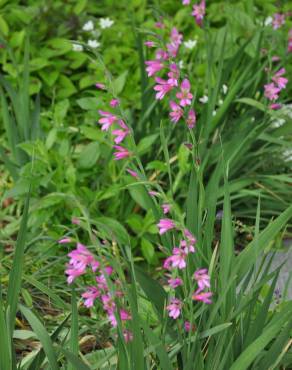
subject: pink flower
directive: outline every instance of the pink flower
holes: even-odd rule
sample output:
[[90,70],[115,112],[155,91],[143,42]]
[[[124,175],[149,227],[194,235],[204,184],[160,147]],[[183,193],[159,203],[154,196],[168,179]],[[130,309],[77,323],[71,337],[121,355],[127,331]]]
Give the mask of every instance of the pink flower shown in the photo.
[[285,14],[275,13],[274,16],[272,24],[273,24],[273,27],[275,30],[279,28],[283,25],[284,25],[285,21]]
[[120,316],[122,321],[127,321],[132,319],[131,315],[127,310],[123,309],[121,309],[120,312]]
[[157,225],[159,229],[159,234],[161,235],[168,231],[169,230],[175,228],[175,223],[171,219],[165,218],[167,219],[161,219]]
[[269,84],[264,85],[264,86],[265,91],[264,94],[268,99],[272,101],[278,99],[279,95],[278,95],[281,89],[277,87],[274,83],[271,83]]
[[174,101],[170,101],[170,104],[169,102],[172,111],[171,111],[169,115],[171,119],[172,122],[177,123],[183,115],[183,111],[181,107],[176,103]]
[[139,177],[138,173],[130,169],[126,169],[126,170],[132,177],[137,178]]
[[186,238],[187,238],[189,243],[193,245],[196,244],[197,240],[196,239],[193,235],[188,229],[184,229],[184,234]]
[[191,100],[193,97],[193,96],[190,92],[190,83],[188,79],[184,79],[181,84],[181,91],[176,94],[176,96],[180,101],[180,105],[184,107],[188,105],[191,105]]
[[154,75],[158,72],[163,68],[164,68],[164,64],[161,62],[157,60],[148,60],[150,61],[145,61],[146,66],[147,64],[146,70],[148,74],[148,77],[150,77]]
[[88,308],[93,306],[94,304],[95,299],[100,296],[101,293],[100,292],[96,287],[92,286],[90,286],[86,292],[82,294],[82,297],[85,299],[84,304]]
[[194,253],[195,251],[194,245],[192,244],[189,243],[191,242],[184,240],[183,239],[180,243],[180,247],[184,252],[185,254]]
[[114,152],[115,160],[119,160],[129,157],[131,154],[127,149],[123,147],[118,145],[114,145],[114,148],[118,151]]
[[91,266],[93,272],[94,271],[95,272],[99,266],[99,262],[95,260],[93,256],[83,244],[77,243],[77,248],[68,254],[70,258],[69,263],[66,270],[65,269],[65,274],[69,276],[68,277],[67,280],[70,285],[74,280],[75,278],[85,273],[87,266]]
[[116,307],[116,305],[114,301],[110,295],[108,294],[104,294],[106,295],[102,295],[101,298],[103,305],[104,310],[109,314],[113,314]]
[[169,204],[163,204],[162,207],[164,215],[165,214],[169,213],[170,209],[171,209],[171,205]]
[[174,247],[172,251],[172,261],[171,259],[172,264],[172,268],[178,267],[180,269],[184,269],[186,266],[186,257],[187,253],[182,249]]
[[194,110],[192,109],[191,109],[188,114],[188,117],[186,121],[187,125],[189,128],[193,128],[195,126],[196,120],[196,115]]
[[110,106],[113,107],[115,107],[119,105],[119,100],[117,99],[112,99],[110,102]]
[[101,275],[96,276],[96,279],[95,277],[97,284],[98,288],[102,290],[107,291],[108,289],[106,278],[105,278],[104,274],[99,274]]
[[183,36],[184,35],[180,34],[176,28],[173,28],[171,32],[170,40],[171,42],[166,45],[169,55],[173,57],[176,57],[178,52],[179,47],[182,42]]
[[188,321],[185,321],[184,326],[186,332],[195,331],[195,327],[194,325],[190,325],[192,324]]
[[168,54],[165,50],[161,49],[158,49],[156,52],[156,59],[159,60],[167,60],[169,58]]
[[118,326],[117,320],[115,316],[114,312],[110,313],[108,313],[108,318],[113,328],[114,326],[114,328]]
[[96,83],[95,87],[96,85],[96,88],[103,90],[105,90],[105,85],[101,83]]
[[176,319],[180,316],[182,306],[182,302],[179,299],[175,298],[171,298],[170,303],[166,308],[169,313],[169,317],[173,317],[171,318]]
[[192,14],[195,18],[197,25],[201,26],[202,24],[203,19],[205,15],[206,8],[205,4],[205,0],[202,0],[200,4],[197,4],[193,5],[193,10]]
[[178,287],[179,286],[183,285],[183,282],[181,278],[170,278],[168,281],[169,286],[174,289]]
[[123,335],[126,343],[127,343],[133,340],[133,333],[130,331],[126,329],[123,330]]
[[170,66],[170,72],[168,72],[168,75],[169,79],[167,81],[170,85],[174,87],[178,86],[179,70],[179,69],[175,63],[172,63]]
[[72,239],[71,241],[71,238],[63,238],[59,240],[58,241],[59,244],[64,244],[71,243]]
[[154,90],[157,91],[156,95],[156,99],[161,100],[162,100],[165,95],[174,87],[168,83],[169,82],[159,77],[156,77],[155,79],[158,84],[154,86]]
[[210,298],[212,296],[212,292],[201,292],[197,291],[192,295],[192,299],[194,300],[203,302],[207,304],[211,304],[212,302]]
[[281,109],[282,105],[282,104],[277,103],[273,103],[271,104],[270,104],[269,108],[273,110],[277,110]]
[[182,5],[189,5],[190,4],[190,0],[182,0]]
[[106,274],[109,275],[111,275],[113,272],[113,267],[111,266],[106,266],[104,269]]
[[150,48],[155,47],[156,43],[152,41],[147,41],[143,43],[145,44],[144,45]]
[[273,82],[277,85],[280,90],[281,88],[281,90],[285,88],[287,83],[288,83],[288,79],[284,77],[282,77],[284,73],[285,74],[286,73],[285,68],[281,68],[272,78]]
[[194,278],[197,282],[198,284],[198,288],[197,292],[201,292],[202,291],[206,288],[210,288],[210,278],[208,274],[208,270],[206,269],[197,269],[194,274]]
[[99,114],[104,118],[99,119],[99,121],[98,121],[102,126],[102,130],[107,131],[108,131],[110,127],[113,123],[117,121],[118,118],[114,115],[112,113],[100,110],[99,109]]
[[73,217],[71,221],[73,223],[71,224],[80,225],[80,220],[78,218],[74,217]]
[[130,131],[126,124],[125,124],[123,120],[119,120],[118,123],[121,128],[121,129],[114,130],[113,129],[112,134],[117,137],[114,140],[116,144],[118,144],[123,141],[125,137],[129,134]]

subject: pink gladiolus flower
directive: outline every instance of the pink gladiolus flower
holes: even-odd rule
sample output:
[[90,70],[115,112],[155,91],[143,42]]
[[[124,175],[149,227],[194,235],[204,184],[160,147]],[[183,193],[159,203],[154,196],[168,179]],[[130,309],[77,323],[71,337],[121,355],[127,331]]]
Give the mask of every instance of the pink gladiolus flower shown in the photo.
[[180,247],[184,252],[185,254],[194,253],[195,251],[194,245],[189,243],[188,241],[184,240],[183,239],[180,243]]
[[180,269],[184,269],[186,266],[186,257],[187,253],[182,249],[174,247],[172,251],[173,255],[171,257],[172,268],[174,268],[176,267]]
[[126,124],[125,124],[123,120],[119,120],[118,123],[121,128],[121,129],[114,130],[113,129],[112,134],[117,137],[114,140],[116,144],[118,144],[123,141],[125,137],[129,134],[130,131]]
[[91,308],[94,304],[95,299],[100,296],[101,293],[100,292],[96,287],[92,286],[90,286],[86,292],[82,294],[82,296],[85,300],[84,301],[84,305],[89,308],[90,306]]
[[163,264],[163,268],[167,269],[168,270],[171,268],[172,264],[172,256],[168,257],[167,257],[164,262]]
[[85,273],[86,268],[87,266],[91,266],[93,272],[94,271],[95,272],[99,266],[99,262],[95,260],[93,256],[83,244],[77,243],[77,248],[68,254],[70,258],[69,263],[65,272],[68,276],[67,280],[70,285],[73,282],[75,278]]
[[205,15],[206,8],[205,4],[205,0],[202,0],[200,4],[197,4],[193,5],[193,10],[192,14],[195,18],[197,25],[201,26],[203,21],[203,19]]
[[118,145],[114,145],[114,148],[118,151],[114,152],[115,160],[119,160],[129,157],[131,154],[127,149],[123,147]]
[[181,107],[176,103],[174,101],[170,101],[170,107],[172,111],[171,111],[169,115],[171,119],[172,122],[176,123],[180,120],[183,115],[183,111]]
[[170,66],[170,72],[168,72],[168,75],[169,79],[167,81],[170,85],[174,87],[178,86],[179,70],[178,66],[174,63],[173,62]]
[[102,274],[98,275],[100,276],[96,276],[97,287],[101,290],[107,291],[108,289],[107,282],[105,276]]
[[80,225],[80,220],[78,218],[74,217],[73,217],[71,221],[73,223],[71,224]]
[[278,99],[279,95],[278,95],[281,89],[277,87],[274,83],[272,83],[264,85],[265,92],[264,93],[265,97],[272,101]]
[[164,80],[161,78],[160,77],[156,77],[155,79],[158,84],[154,86],[154,90],[157,91],[156,95],[156,99],[161,100],[173,87],[167,82],[169,81]]
[[282,59],[278,56],[276,55],[271,58],[272,62],[277,62],[281,60]]
[[175,228],[175,226],[174,221],[173,221],[170,219],[161,219],[157,225],[159,229],[159,234],[161,235],[170,230],[174,228]]
[[114,312],[108,314],[108,318],[113,328],[114,326],[114,328],[117,327],[118,324],[115,316]]
[[139,177],[138,173],[130,169],[126,169],[126,170],[132,177],[137,178]]
[[185,5],[189,5],[190,4],[190,0],[182,0],[182,4]]
[[183,285],[183,282],[181,278],[170,278],[168,281],[169,286],[174,289],[178,287],[179,286]]
[[184,326],[185,331],[188,332],[193,331],[191,332],[195,331],[195,327],[194,325],[190,325],[192,324],[188,321],[185,321]]
[[193,245],[196,244],[197,240],[196,239],[193,235],[188,229],[184,229],[184,234],[187,239],[189,243]]
[[167,47],[168,52],[172,57],[176,57],[180,44],[182,43],[183,35],[179,33],[177,29],[175,28],[173,28],[171,32],[170,40],[171,42],[166,45]]
[[278,87],[281,90],[285,88],[287,83],[288,83],[288,79],[284,77],[282,77],[285,72],[286,74],[285,68],[281,68],[272,78],[272,79]]
[[124,329],[123,334],[126,344],[127,343],[133,340],[133,333],[130,331],[126,329]]
[[201,292],[197,291],[192,295],[192,299],[194,300],[203,302],[207,304],[211,304],[212,302],[210,298],[211,298],[212,294],[212,292]]
[[121,309],[120,312],[120,316],[122,321],[127,321],[132,319],[131,314],[127,311],[123,309]]
[[162,21],[158,21],[160,22],[156,22],[155,25],[156,28],[163,29],[165,27]]
[[275,13],[274,16],[272,24],[273,24],[273,28],[274,30],[279,29],[283,24],[284,26],[285,20],[285,14]]
[[165,214],[169,213],[170,209],[171,209],[171,205],[169,204],[163,204],[162,207],[164,215]]
[[164,50],[162,49],[158,49],[156,52],[156,59],[159,60],[167,60],[169,57],[168,53]]
[[148,194],[153,197],[157,196],[160,194],[158,192],[154,191],[148,191]]
[[71,243],[71,238],[63,238],[59,240],[58,241],[59,244],[64,244]]
[[101,83],[96,83],[95,87],[96,85],[96,88],[103,90],[105,90],[105,85]]
[[113,267],[111,266],[106,266],[104,269],[107,275],[111,275],[113,272]]
[[101,298],[103,305],[104,310],[107,311],[108,314],[113,314],[116,307],[116,305],[114,301],[109,294],[105,294],[107,295],[102,295]]
[[117,99],[112,99],[110,102],[110,106],[113,107],[115,107],[119,105],[119,100]]
[[150,77],[154,75],[158,72],[163,68],[164,68],[164,64],[161,62],[157,60],[148,60],[150,61],[145,61],[146,66],[147,64],[146,70],[148,74],[148,77]]
[[190,83],[188,79],[184,79],[181,84],[181,91],[176,94],[176,97],[180,100],[180,104],[183,108],[184,107],[188,105],[191,105],[191,100],[193,97],[193,96],[190,92]]
[[169,313],[169,317],[173,317],[171,318],[176,319],[180,316],[182,306],[182,302],[179,299],[175,298],[171,298],[170,303],[166,308]]
[[189,128],[193,128],[195,126],[196,120],[196,115],[194,110],[192,109],[191,109],[188,114],[188,117],[186,121],[187,125]]
[[145,44],[144,45],[150,48],[155,47],[156,43],[152,41],[147,41],[143,43]]
[[117,121],[118,118],[114,115],[112,113],[100,110],[99,109],[99,114],[104,118],[99,119],[99,121],[98,121],[102,126],[102,130],[107,131],[108,131],[110,127],[113,123]]
[[194,279],[197,281],[198,287],[197,293],[202,291],[206,288],[210,288],[210,277],[208,274],[208,270],[206,269],[198,269],[194,274]]
[[271,104],[270,104],[269,108],[273,110],[277,110],[281,109],[282,105],[283,104],[277,103],[273,103]]

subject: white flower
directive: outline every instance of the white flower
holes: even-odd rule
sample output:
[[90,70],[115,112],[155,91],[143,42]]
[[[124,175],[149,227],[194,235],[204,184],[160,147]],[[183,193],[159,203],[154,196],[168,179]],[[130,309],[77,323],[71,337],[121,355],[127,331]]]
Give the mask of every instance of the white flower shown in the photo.
[[266,18],[264,22],[264,25],[267,26],[271,25],[273,21],[273,17],[270,16]]
[[182,60],[181,59],[178,63],[179,68],[182,69],[184,68],[184,61]]
[[197,40],[187,40],[189,41],[185,41],[184,44],[184,45],[187,49],[192,50],[197,44]]
[[215,116],[217,112],[216,111],[215,109],[212,113],[212,116]]
[[110,28],[114,23],[114,21],[109,18],[101,18],[100,17],[99,24],[102,29]]
[[203,104],[207,103],[208,101],[208,97],[209,96],[205,95],[198,100]]
[[89,39],[87,43],[88,46],[92,48],[97,48],[101,45],[100,42],[96,41],[98,40],[93,40]]
[[219,99],[218,104],[221,105],[223,104],[223,100],[221,99]]
[[94,27],[93,21],[90,20],[84,24],[82,30],[87,31],[91,31],[95,28]]
[[75,43],[73,43],[72,46],[72,50],[78,52],[83,51],[83,46]]
[[288,149],[284,151],[283,154],[285,161],[292,161],[292,150],[290,149]]
[[224,94],[225,96],[226,94],[228,90],[228,89],[227,85],[223,84],[222,86],[222,90]]
[[273,121],[272,123],[272,127],[274,128],[278,128],[282,126],[282,125],[286,123],[286,120],[282,118],[280,118],[278,119]]

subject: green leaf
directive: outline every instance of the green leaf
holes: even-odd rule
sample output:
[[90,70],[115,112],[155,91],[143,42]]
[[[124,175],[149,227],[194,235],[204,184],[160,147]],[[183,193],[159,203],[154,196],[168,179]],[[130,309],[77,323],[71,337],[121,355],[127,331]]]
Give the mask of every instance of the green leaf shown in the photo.
[[125,85],[128,73],[128,71],[124,71],[120,76],[113,81],[112,86],[113,89],[115,94],[117,95],[121,93]]
[[78,160],[78,166],[82,168],[87,169],[92,168],[96,163],[100,155],[100,147],[98,142],[93,142],[85,146],[85,147],[81,153],[81,154]]
[[101,100],[99,98],[91,97],[85,97],[87,98],[82,98],[77,100],[77,104],[84,110],[91,110],[96,111],[100,105],[101,104]]

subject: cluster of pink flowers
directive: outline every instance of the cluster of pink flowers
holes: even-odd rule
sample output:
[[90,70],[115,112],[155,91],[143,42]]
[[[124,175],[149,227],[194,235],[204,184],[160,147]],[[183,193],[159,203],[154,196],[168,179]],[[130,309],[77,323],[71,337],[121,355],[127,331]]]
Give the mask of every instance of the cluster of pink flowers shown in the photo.
[[[178,276],[180,270],[186,269],[187,265],[187,258],[190,253],[195,253],[195,249],[196,239],[188,229],[183,230],[184,239],[180,241],[179,246],[172,249],[172,254],[164,260],[163,268],[173,273],[168,280],[169,287],[174,290],[178,287],[183,285],[184,283],[183,279]],[[192,293],[192,299],[196,301],[200,301],[208,304],[212,303],[211,299],[212,293],[211,291],[204,291],[210,288],[210,278],[207,269],[199,269],[195,271],[193,276],[198,286],[196,291]],[[180,316],[183,308],[184,302],[175,296],[171,296],[167,309],[169,317],[176,319]],[[157,225],[158,226],[160,235],[164,234],[170,230],[177,229],[176,223],[167,217],[166,219],[161,219]],[[186,321],[185,326],[186,331],[190,331],[191,327],[190,323]]]
[[[191,14],[193,15],[197,24],[197,25],[201,27],[206,11],[206,2],[207,1],[203,0],[199,3],[197,3],[193,5],[193,10]],[[190,0],[182,0],[182,4],[185,5],[190,5]]]
[[278,103],[276,103],[276,101],[279,97],[279,93],[285,88],[288,82],[288,79],[284,77],[283,76],[286,72],[284,68],[282,68],[274,74],[271,79],[272,81],[271,83],[264,85],[264,94],[266,98],[273,102],[270,106],[271,109],[278,109],[282,106]]
[[[180,81],[180,70],[175,60],[178,54],[179,48],[182,42],[183,37],[176,28],[172,28],[170,36],[170,40],[166,45],[164,49],[160,48],[157,49],[155,55],[155,59],[145,61],[148,77],[154,77],[156,84],[153,89],[156,91],[156,99],[161,100],[172,92],[172,96],[169,103],[171,111],[170,114],[170,118],[173,123],[176,123],[185,116],[185,121],[189,128],[193,128],[196,122],[196,115],[194,109],[188,109],[192,103],[193,95],[191,92],[191,86],[188,78],[182,78]],[[152,47],[156,46],[156,43],[152,41],[146,41],[145,44],[148,47]],[[164,78],[157,75],[160,72],[164,74]]]
[[[107,111],[99,110],[99,113],[101,117],[98,121],[103,131],[109,131],[112,126],[116,125],[115,129],[111,130],[111,134],[114,136],[114,140],[115,144],[119,144],[128,136],[130,132],[129,128],[121,118],[117,115]],[[128,149],[120,145],[114,145],[113,147],[115,150],[114,154],[115,160],[120,160],[129,157],[131,154]],[[113,99],[110,102],[110,106],[115,109],[119,104],[119,99]],[[105,85],[99,83],[95,85],[100,89],[105,90]]]
[[[84,301],[84,305],[89,308],[94,306],[96,299],[99,299],[102,307],[107,316],[109,321],[114,328],[118,326],[117,315],[118,315],[122,323],[131,320],[131,316],[128,310],[122,308],[117,310],[116,299],[122,299],[124,295],[120,288],[120,281],[116,279],[113,279],[113,269],[110,265],[100,269],[100,264],[86,247],[80,243],[77,243],[77,248],[69,253],[68,255],[70,259],[65,272],[68,284],[72,284],[76,278],[87,273],[87,268],[90,268],[95,278],[95,285],[88,286],[86,290],[82,295]],[[126,342],[132,339],[133,337],[132,333],[126,328],[124,330],[124,337]],[[108,283],[111,279],[117,290],[113,293],[111,292]]]

